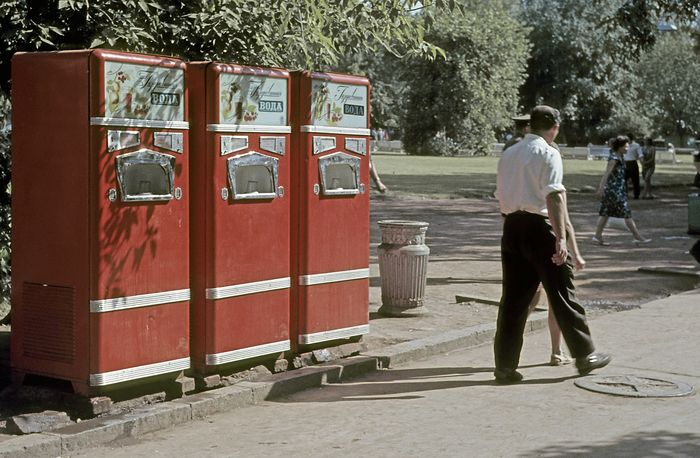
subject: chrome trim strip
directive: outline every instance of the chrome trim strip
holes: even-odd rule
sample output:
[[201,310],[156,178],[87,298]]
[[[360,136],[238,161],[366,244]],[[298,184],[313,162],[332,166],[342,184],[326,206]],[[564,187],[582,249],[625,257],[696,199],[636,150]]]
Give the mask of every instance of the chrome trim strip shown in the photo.
[[207,289],[205,294],[207,299],[211,299],[215,300],[263,292],[291,288],[291,278],[289,277],[275,279],[248,283]]
[[207,124],[207,131],[212,132],[240,132],[255,133],[259,132],[266,133],[277,133],[284,134],[291,133],[291,127],[287,126],[247,125],[225,124]]
[[332,340],[343,339],[360,335],[364,335],[370,333],[369,324],[357,326],[315,333],[299,335],[298,339],[299,345],[308,345]]
[[236,152],[247,149],[249,144],[248,136],[221,136],[220,141],[220,155],[223,156]]
[[305,275],[299,276],[299,286],[310,286],[319,284],[332,283],[351,280],[369,278],[370,268],[364,268],[363,269],[359,269],[326,273],[320,274]]
[[356,128],[337,127],[325,126],[305,125],[300,127],[300,132],[310,133],[333,134],[351,135],[364,136],[370,136],[370,129]]
[[134,127],[169,129],[178,129],[189,130],[189,123],[185,121],[168,121],[146,120],[123,118],[90,117],[90,125],[107,126]]
[[96,374],[90,374],[90,378],[89,382],[90,386],[103,386],[132,380],[159,375],[178,371],[190,369],[190,357],[180,359],[162,362],[120,370]]
[[211,366],[223,364],[257,357],[290,350],[291,347],[289,339],[284,341],[277,342],[241,349],[215,354],[207,354],[205,358],[205,364]]
[[143,307],[186,301],[190,301],[190,289],[178,290],[140,295],[108,299],[90,301],[90,313],[101,313]]
[[313,139],[313,156],[336,148],[336,137],[332,137],[314,136]]
[[140,131],[130,131],[108,130],[107,135],[108,152],[122,151],[121,150],[140,145]]
[[153,132],[153,138],[154,146],[178,153],[183,153],[183,133]]
[[366,155],[367,139],[365,138],[345,138],[345,149],[351,152],[363,155]]

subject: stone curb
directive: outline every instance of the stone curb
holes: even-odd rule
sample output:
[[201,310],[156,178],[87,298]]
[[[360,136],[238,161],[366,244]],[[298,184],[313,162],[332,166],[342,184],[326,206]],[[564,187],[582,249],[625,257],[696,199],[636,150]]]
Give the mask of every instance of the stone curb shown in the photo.
[[[401,343],[363,354],[377,359],[381,368],[386,368],[412,361],[416,361],[459,349],[471,347],[494,341],[496,327],[495,323],[491,323],[448,332],[435,336]],[[547,313],[533,313],[526,325],[526,333],[547,327]]]
[[[295,393],[326,384],[339,383],[371,372],[455,350],[492,342],[495,334],[495,323],[446,332],[437,336],[406,342],[356,356],[272,375],[259,382],[241,382],[234,385],[190,395],[167,402],[112,416],[92,419],[43,433],[17,436],[0,441],[0,458],[33,458],[56,457],[90,447],[103,445],[115,440],[157,431],[190,421]],[[547,327],[547,314],[540,312],[531,315],[526,328],[526,333]]]

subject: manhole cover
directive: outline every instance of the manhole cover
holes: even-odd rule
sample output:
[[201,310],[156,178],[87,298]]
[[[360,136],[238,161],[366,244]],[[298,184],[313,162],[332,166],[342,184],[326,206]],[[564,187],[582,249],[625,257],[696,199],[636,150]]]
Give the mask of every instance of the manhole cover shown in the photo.
[[673,397],[689,395],[694,391],[693,387],[687,384],[680,382],[661,378],[640,376],[622,375],[598,375],[584,377],[576,380],[575,383],[578,387],[592,391],[621,396],[640,397]]

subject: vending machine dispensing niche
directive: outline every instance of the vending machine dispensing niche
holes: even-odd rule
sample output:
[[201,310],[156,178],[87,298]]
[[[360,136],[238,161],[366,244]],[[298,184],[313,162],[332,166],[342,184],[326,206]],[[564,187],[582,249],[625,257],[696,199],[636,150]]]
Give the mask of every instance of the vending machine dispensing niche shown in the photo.
[[292,76],[292,175],[293,179],[292,230],[292,273],[293,283],[291,309],[292,340],[296,349],[314,347],[331,341],[358,337],[369,332],[369,158],[368,154],[369,128],[369,81],[363,77],[330,73],[295,72]]
[[27,373],[69,380],[77,393],[89,395],[130,382],[145,382],[157,376],[173,378],[189,367],[189,205],[187,96],[184,63],[174,58],[100,50],[16,54],[12,61],[13,103],[13,263],[11,367],[14,380],[21,383]]
[[220,372],[223,365],[236,363],[258,357],[276,357],[289,350],[290,230],[289,73],[280,69],[269,69],[211,62],[188,63],[188,80],[190,85],[191,141],[191,178],[192,200],[191,210],[192,256],[192,359],[195,370],[200,373]]

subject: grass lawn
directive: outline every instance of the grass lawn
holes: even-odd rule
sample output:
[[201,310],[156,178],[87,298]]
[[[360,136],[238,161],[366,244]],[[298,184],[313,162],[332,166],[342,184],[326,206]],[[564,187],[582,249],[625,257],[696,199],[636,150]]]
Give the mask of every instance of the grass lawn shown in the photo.
[[[494,156],[442,157],[410,156],[401,153],[373,152],[372,157],[380,177],[394,196],[419,196],[433,198],[492,197],[496,187],[496,170],[499,157]],[[570,192],[585,191],[594,192],[598,187],[608,162],[599,160],[589,161],[584,160],[564,159],[564,184]],[[652,180],[652,186],[668,186],[687,185],[692,182],[696,172],[690,156],[679,156],[683,163],[679,165],[657,165]]]

